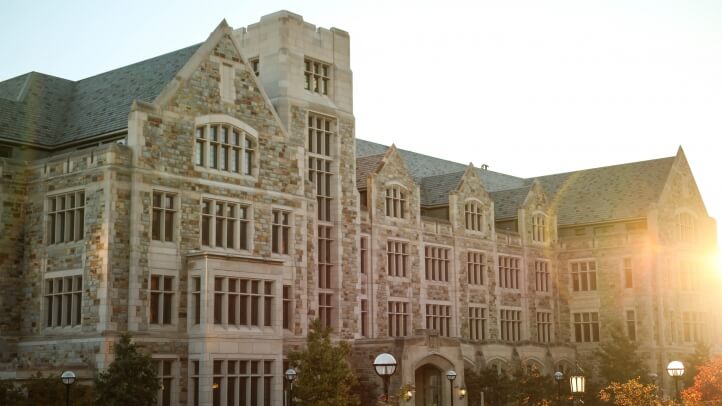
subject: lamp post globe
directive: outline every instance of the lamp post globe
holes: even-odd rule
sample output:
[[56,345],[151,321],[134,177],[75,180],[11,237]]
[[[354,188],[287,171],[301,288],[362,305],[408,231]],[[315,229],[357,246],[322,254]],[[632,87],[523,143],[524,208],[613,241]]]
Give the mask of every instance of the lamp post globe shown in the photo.
[[457,374],[454,370],[450,370],[446,372],[446,377],[449,381],[450,385],[450,402],[451,406],[453,406],[454,402],[453,393],[453,381],[457,378]]
[[64,385],[65,385],[66,389],[66,406],[69,406],[70,402],[69,400],[70,398],[70,386],[74,383],[76,379],[76,375],[71,371],[64,371],[61,375],[61,380]]
[[382,353],[377,355],[373,363],[375,371],[384,381],[384,392],[385,398],[387,405],[389,404],[388,393],[388,389],[390,377],[396,372],[397,362],[393,355],[386,353]]
[[679,390],[678,386],[679,384],[679,380],[683,375],[685,371],[684,364],[680,361],[671,361],[667,366],[667,371],[670,377],[672,377],[675,383],[675,390],[676,398],[679,399]]
[[293,383],[297,377],[297,373],[295,369],[291,368],[290,368],[285,371],[284,375],[285,379],[289,382],[289,389],[288,404],[289,406],[293,406],[293,396],[292,398]]

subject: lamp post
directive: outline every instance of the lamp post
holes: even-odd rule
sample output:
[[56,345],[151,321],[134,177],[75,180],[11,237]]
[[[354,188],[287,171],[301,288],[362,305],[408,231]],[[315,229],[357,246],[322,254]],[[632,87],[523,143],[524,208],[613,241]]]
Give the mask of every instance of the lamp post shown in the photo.
[[578,364],[576,366],[576,370],[570,378],[570,386],[572,394],[575,399],[575,405],[583,404],[583,401],[579,398],[583,396],[585,389],[585,384],[586,378],[584,372]]
[[466,397],[467,393],[467,389],[462,385],[459,390],[459,396],[460,400],[462,400]]
[[386,403],[388,406],[389,402],[388,389],[390,377],[396,372],[397,362],[393,355],[387,353],[383,353],[378,355],[375,359],[373,363],[376,374],[383,378],[384,386],[384,391]]
[[685,368],[682,362],[678,361],[671,361],[667,367],[667,371],[670,377],[674,378],[675,384],[675,396],[678,401],[679,399],[679,391],[678,384],[679,380],[683,375],[685,371]]
[[446,376],[449,381],[450,385],[450,405],[453,406],[454,402],[453,393],[453,382],[456,378],[457,377],[457,373],[453,370],[449,370],[448,372],[447,370]]
[[290,368],[285,371],[285,378],[289,383],[289,389],[288,404],[289,406],[293,406],[293,399],[292,395],[293,383],[297,376],[297,373],[295,369],[291,368]]
[[557,383],[558,388],[557,393],[557,402],[560,406],[561,404],[561,381],[563,380],[564,376],[562,372],[558,371],[554,373],[554,378]]
[[74,383],[76,379],[76,375],[71,371],[66,371],[62,373],[61,378],[62,383],[66,386],[66,406],[70,406],[70,386]]

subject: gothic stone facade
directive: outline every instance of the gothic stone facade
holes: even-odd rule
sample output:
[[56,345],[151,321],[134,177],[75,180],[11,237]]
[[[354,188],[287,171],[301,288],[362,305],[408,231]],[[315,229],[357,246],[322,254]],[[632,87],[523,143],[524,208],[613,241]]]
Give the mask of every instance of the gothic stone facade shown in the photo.
[[695,341],[707,341],[719,352],[720,334],[713,270],[707,259],[716,249],[715,223],[707,214],[682,150],[670,158],[529,179],[523,179],[355,139],[349,37],[343,30],[318,28],[285,11],[262,17],[260,22],[234,31],[223,21],[204,43],[76,82],[32,72],[0,83],[0,378],[26,379],[33,373],[72,369],[85,381],[112,362],[113,342],[125,331],[157,362],[164,384],[159,404],[200,405],[236,403],[282,405],[284,354],[303,345],[312,318],[332,327],[335,337],[353,343],[352,363],[362,380],[378,393],[380,385],[370,366],[376,353],[392,352],[400,363],[391,388],[410,382],[417,387],[416,403],[449,402],[449,388],[442,371],[457,370],[456,388],[464,384],[464,369],[535,367],[546,373],[569,370],[577,358],[596,348],[616,322],[638,342],[650,370],[662,376],[667,361],[692,353]]

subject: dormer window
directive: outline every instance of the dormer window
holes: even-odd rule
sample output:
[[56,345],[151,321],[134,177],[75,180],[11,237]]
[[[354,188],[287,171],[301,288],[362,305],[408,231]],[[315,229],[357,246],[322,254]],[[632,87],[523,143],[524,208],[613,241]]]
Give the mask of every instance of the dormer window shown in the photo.
[[406,191],[400,186],[394,185],[386,188],[386,216],[405,219],[406,215]]
[[254,163],[257,141],[252,135],[241,129],[227,124],[208,124],[196,127],[195,165],[215,170],[252,176],[254,172]]
[[691,214],[687,213],[681,213],[677,215],[677,227],[678,237],[679,241],[687,242],[695,240],[695,220]]
[[548,230],[548,226],[546,216],[543,214],[536,214],[532,216],[532,240],[535,242],[543,243],[547,242]]
[[479,201],[470,201],[465,204],[465,229],[473,231],[483,231],[483,209]]

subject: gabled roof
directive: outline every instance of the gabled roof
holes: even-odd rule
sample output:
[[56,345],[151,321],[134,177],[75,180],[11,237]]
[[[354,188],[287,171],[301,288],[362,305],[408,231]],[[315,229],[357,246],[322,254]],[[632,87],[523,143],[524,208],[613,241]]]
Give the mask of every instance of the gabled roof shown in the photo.
[[523,204],[529,193],[530,185],[519,188],[490,192],[489,194],[494,203],[495,219],[499,220],[513,218],[517,218],[518,210]]
[[[559,225],[585,224],[615,220],[641,218],[646,216],[651,204],[658,201],[676,157],[669,157],[654,160],[644,161],[545,176],[537,178],[550,196],[551,209],[556,211]],[[534,179],[528,179],[530,184]]]
[[421,184],[421,205],[424,206],[447,205],[449,202],[449,194],[458,187],[466,171],[461,171],[452,173],[428,177],[423,178]]
[[83,139],[127,128],[130,109],[134,100],[152,102],[201,45],[197,44],[192,46],[75,82],[34,72],[0,82],[0,138],[24,141],[50,146]]
[[380,163],[384,156],[384,153],[358,158],[356,160],[356,181],[357,189],[365,189],[367,186],[366,180],[370,174],[376,171]]
[[[422,184],[422,179],[426,177],[441,175],[458,172],[462,172],[466,169],[467,165],[462,164],[401,149],[398,150],[404,160],[407,168],[414,179],[418,184]],[[524,179],[487,170],[477,169],[477,173],[480,178],[482,183],[487,191],[500,190],[523,186],[525,183]],[[384,153],[388,147],[384,145],[356,138],[356,149],[357,157],[362,157]]]

